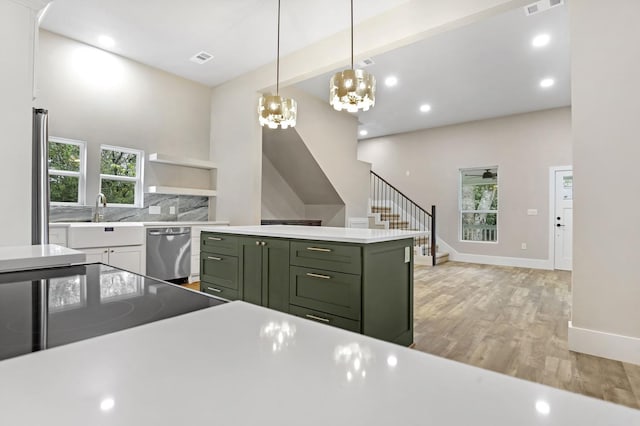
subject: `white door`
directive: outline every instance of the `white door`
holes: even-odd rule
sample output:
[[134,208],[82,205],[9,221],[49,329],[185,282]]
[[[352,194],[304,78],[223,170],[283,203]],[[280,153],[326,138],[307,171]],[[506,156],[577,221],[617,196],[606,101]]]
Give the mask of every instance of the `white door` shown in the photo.
[[554,246],[554,268],[561,270],[572,270],[572,220],[573,198],[573,179],[572,170],[557,170],[555,173],[555,198],[554,223],[553,221],[555,239]]
[[142,259],[143,253],[142,246],[130,246],[128,247],[114,247],[109,249],[109,260],[108,264],[112,266],[127,270],[128,271],[136,273],[142,273]]
[[108,263],[108,248],[87,248],[85,249],[77,249],[86,254],[86,262],[91,263],[100,262],[106,264]]

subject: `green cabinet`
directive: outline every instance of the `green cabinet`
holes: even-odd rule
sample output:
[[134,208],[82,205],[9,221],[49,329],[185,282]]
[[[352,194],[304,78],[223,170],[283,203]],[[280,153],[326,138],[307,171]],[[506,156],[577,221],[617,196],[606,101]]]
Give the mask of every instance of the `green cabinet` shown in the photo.
[[242,237],[237,240],[242,262],[240,266],[240,281],[243,287],[243,300],[252,303],[272,308],[281,311],[288,312],[289,262],[289,240],[270,238]]
[[407,346],[413,343],[413,239],[366,244],[346,243],[280,238],[266,238],[255,236],[203,232],[201,238],[201,289],[207,293],[233,300],[238,299],[373,337]]

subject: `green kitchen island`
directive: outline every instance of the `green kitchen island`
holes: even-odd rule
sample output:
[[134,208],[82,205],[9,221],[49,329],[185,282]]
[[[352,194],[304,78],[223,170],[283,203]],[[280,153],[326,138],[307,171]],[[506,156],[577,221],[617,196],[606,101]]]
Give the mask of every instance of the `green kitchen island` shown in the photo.
[[413,231],[280,225],[256,226],[206,227],[202,229],[200,244],[200,269],[201,291],[230,300],[241,300],[391,342],[407,346],[413,344],[413,238],[426,235],[422,232]]

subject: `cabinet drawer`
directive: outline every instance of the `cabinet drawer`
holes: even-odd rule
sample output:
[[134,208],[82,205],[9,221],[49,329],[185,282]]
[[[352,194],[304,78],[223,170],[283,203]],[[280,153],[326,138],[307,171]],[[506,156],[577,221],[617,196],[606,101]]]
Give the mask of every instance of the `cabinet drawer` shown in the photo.
[[200,277],[202,281],[205,281],[216,286],[221,286],[229,289],[238,290],[238,258],[229,256],[216,255],[208,253],[201,253],[200,270]]
[[355,320],[360,320],[361,300],[361,277],[358,275],[346,274],[309,268],[291,267],[290,276],[290,293],[289,300],[291,304]]
[[290,305],[290,313],[294,315],[312,320],[318,322],[359,333],[361,332],[360,322],[321,312],[306,308],[293,305]]
[[340,245],[322,242],[306,242],[292,241],[291,246],[290,263],[293,265],[354,274],[361,274],[361,250],[360,246],[348,245]]
[[233,290],[220,286],[215,285],[207,282],[201,282],[200,288],[202,292],[218,297],[223,298],[229,300],[235,300],[239,299],[239,294],[237,290]]
[[234,256],[238,256],[238,237],[226,234],[206,233],[202,232],[200,239],[200,248],[202,252],[214,253]]

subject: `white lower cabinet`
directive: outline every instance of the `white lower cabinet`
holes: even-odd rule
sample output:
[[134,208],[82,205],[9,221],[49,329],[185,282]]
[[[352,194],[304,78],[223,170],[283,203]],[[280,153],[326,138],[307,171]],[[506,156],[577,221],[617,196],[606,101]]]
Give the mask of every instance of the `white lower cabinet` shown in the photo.
[[143,268],[144,246],[138,246],[109,247],[101,248],[92,248],[76,249],[85,253],[87,262],[99,262],[126,270],[135,273],[144,273]]

